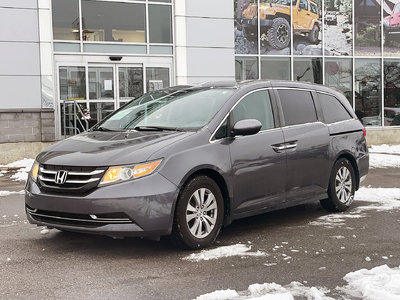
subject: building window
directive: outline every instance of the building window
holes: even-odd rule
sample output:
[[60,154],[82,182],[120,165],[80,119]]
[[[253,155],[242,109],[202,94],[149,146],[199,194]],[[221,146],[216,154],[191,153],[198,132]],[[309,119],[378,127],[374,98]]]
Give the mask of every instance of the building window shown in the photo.
[[146,69],[147,91],[148,92],[161,89],[164,88],[169,87],[170,83],[169,78],[169,68],[151,67],[147,67]]
[[113,67],[88,67],[89,79],[89,100],[97,100],[114,99],[114,82]]
[[82,0],[82,22],[83,40],[88,41],[100,41],[123,42],[142,43],[146,42],[145,19],[145,4],[130,3],[108,2],[88,0]]
[[82,100],[86,99],[86,86],[85,67],[74,67],[71,66],[67,67],[60,67],[59,70],[60,99],[61,100]]
[[80,40],[79,8],[78,0],[71,0],[67,1],[63,0],[52,0],[52,9],[53,31],[53,40]]
[[258,58],[256,57],[235,57],[235,76],[236,80],[242,80],[257,79],[259,78],[258,65]]
[[400,126],[400,59],[388,59],[384,61],[384,118],[384,126]]
[[294,81],[301,81],[322,84],[322,58],[294,58],[293,63]]
[[172,22],[171,18],[172,14],[171,10],[171,6],[163,5],[149,5],[149,37],[150,43],[172,43]]
[[143,94],[143,71],[142,67],[118,67],[119,91],[119,98],[122,100],[129,100],[137,98]]
[[381,126],[382,101],[381,86],[381,59],[367,59],[360,58],[355,60],[355,111],[358,117],[362,122],[364,126]]
[[290,80],[290,58],[278,58],[272,57],[268,58],[262,57],[261,60],[261,79],[265,79],[286,80]]
[[342,92],[346,97],[349,101],[353,107],[353,90],[352,86],[353,78],[352,73],[353,75],[352,68],[352,59],[344,58],[325,58],[325,85],[336,88]]

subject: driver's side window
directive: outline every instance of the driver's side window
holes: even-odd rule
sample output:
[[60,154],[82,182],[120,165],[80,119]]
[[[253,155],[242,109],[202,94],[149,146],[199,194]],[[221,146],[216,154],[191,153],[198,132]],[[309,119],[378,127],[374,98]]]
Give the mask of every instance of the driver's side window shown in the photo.
[[308,4],[307,0],[300,0],[299,8],[301,8],[305,10],[308,10]]
[[270,98],[268,90],[263,90],[261,91],[257,91],[250,94],[244,98],[239,102],[231,113],[231,124],[234,124],[241,120],[250,119],[255,119],[261,122],[262,126],[261,131],[269,129],[274,128],[274,121]]

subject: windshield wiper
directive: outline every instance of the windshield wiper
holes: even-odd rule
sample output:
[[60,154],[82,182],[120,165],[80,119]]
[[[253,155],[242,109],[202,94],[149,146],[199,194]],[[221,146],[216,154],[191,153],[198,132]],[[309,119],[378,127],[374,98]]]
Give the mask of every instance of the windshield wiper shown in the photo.
[[171,127],[155,126],[138,126],[134,127],[134,130],[139,131],[184,131],[175,127]]
[[112,132],[116,132],[121,130],[115,130],[104,127],[100,127],[102,126],[98,127],[97,127],[93,129],[93,131],[97,131]]

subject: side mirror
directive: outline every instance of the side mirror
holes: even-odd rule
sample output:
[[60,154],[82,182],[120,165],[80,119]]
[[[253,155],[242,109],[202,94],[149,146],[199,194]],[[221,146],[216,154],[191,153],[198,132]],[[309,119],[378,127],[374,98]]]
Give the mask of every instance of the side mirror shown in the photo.
[[262,126],[261,122],[255,119],[244,119],[246,120],[241,120],[235,123],[235,124],[232,131],[233,136],[242,136],[251,135],[255,134],[259,132]]

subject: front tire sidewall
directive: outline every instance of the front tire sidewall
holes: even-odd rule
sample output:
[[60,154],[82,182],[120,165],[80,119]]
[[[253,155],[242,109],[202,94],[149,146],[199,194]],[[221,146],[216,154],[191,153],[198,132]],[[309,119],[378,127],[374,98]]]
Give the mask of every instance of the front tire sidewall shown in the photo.
[[[215,240],[220,230],[223,220],[224,212],[223,197],[218,185],[210,178],[206,176],[199,176],[189,181],[189,183],[185,186],[183,188],[178,200],[175,217],[173,232],[173,234],[183,248],[196,249],[200,249],[211,245]],[[190,231],[186,219],[186,211],[188,203],[193,193],[200,188],[205,188],[211,191],[215,195],[217,206],[217,219],[214,227],[208,236],[200,239],[195,237]]]
[[[336,162],[331,175],[329,187],[328,192],[330,202],[335,211],[344,211],[348,209],[354,200],[355,188],[356,179],[354,170],[350,162],[346,158],[341,158]],[[341,202],[338,197],[336,193],[336,176],[338,171],[341,167],[345,167],[349,170],[351,177],[352,183],[351,192],[351,196],[349,200],[345,203]]]
[[316,25],[314,25],[313,28],[309,34],[309,39],[312,44],[317,44],[318,42],[319,27]]

